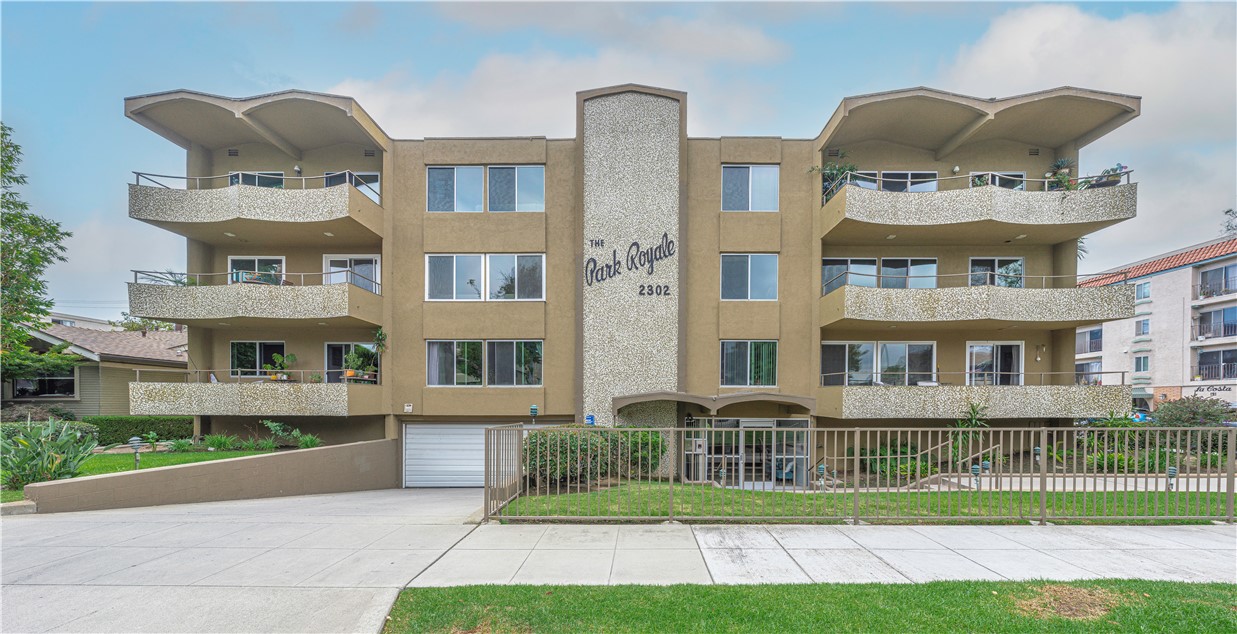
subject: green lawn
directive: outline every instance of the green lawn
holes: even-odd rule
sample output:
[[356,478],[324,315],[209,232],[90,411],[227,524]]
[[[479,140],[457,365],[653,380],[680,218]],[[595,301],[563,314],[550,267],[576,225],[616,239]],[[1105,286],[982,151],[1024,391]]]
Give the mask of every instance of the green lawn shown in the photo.
[[477,586],[406,589],[398,597],[384,631],[388,634],[411,632],[557,633],[596,632],[894,632],[1111,632],[1148,631],[1180,633],[1237,631],[1237,589],[1236,585],[1110,580],[1051,584],[1057,606],[1068,605],[1102,612],[1086,620],[1057,616],[1062,609],[1029,602],[1043,596],[1044,582],[942,582],[898,585],[854,584],[731,586]]
[[[271,452],[257,451],[216,451],[210,452],[162,453],[141,453],[141,468],[144,469],[254,455]],[[132,452],[123,454],[96,454],[83,463],[80,476],[86,476],[131,471],[134,467],[134,458]],[[0,502],[12,502],[24,499],[23,491],[3,490],[0,493]]]
[[[854,515],[853,493],[796,493],[723,489],[707,485],[674,485],[673,504],[675,517],[753,517],[771,520],[779,518],[807,518],[839,522]],[[1038,492],[984,491],[921,491],[860,493],[859,516],[865,519],[928,518],[947,516],[966,518],[1039,518],[1039,496]],[[1223,493],[1169,492],[1087,493],[1050,493],[1047,497],[1047,516],[1095,518],[1134,516],[1152,518],[1174,516],[1207,516],[1223,519],[1227,510]],[[594,492],[523,496],[515,500],[502,512],[502,516],[637,517],[665,517],[671,508],[670,487],[662,483],[640,483],[615,486]]]

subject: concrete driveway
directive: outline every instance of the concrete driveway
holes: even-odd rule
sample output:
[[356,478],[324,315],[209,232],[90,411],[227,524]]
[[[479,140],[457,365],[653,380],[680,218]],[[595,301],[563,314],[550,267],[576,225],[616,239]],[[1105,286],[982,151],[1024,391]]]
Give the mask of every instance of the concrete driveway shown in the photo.
[[377,632],[399,590],[475,528],[464,523],[480,509],[482,496],[480,489],[441,489],[437,490],[393,490],[61,514],[5,517],[0,523],[1,630],[5,632],[86,631],[99,632]]

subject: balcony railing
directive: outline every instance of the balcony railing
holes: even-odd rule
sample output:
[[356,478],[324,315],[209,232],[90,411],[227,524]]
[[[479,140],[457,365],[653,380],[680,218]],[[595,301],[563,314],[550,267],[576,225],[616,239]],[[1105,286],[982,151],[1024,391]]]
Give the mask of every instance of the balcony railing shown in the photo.
[[136,185],[154,186],[169,189],[211,189],[239,185],[250,185],[275,189],[310,189],[349,184],[357,188],[377,203],[380,201],[380,192],[372,187],[367,181],[368,174],[359,174],[349,170],[314,176],[286,176],[279,174],[260,172],[232,172],[228,174],[205,176],[179,176],[134,172]]
[[1206,381],[1228,379],[1237,379],[1237,363],[1216,363],[1193,366],[1191,370],[1191,375],[1194,380],[1202,380]]
[[855,286],[872,288],[913,289],[952,288],[980,286],[994,286],[1010,288],[1073,288],[1077,286],[1094,286],[1107,285],[1125,280],[1127,273],[1113,273],[1069,275],[1027,275],[992,272],[963,273],[917,276],[848,272],[838,274],[822,283],[822,297],[844,286]]
[[135,383],[186,383],[235,384],[239,383],[304,384],[338,383],[380,385],[380,375],[378,371],[352,370],[341,369],[333,370],[238,370],[226,369],[182,370],[135,370]]
[[231,284],[250,284],[268,286],[316,286],[346,283],[381,296],[381,284],[352,269],[342,269],[328,272],[297,273],[274,271],[233,271],[222,273],[183,273],[168,271],[146,271],[134,270],[134,283],[163,286],[219,286]]
[[1193,299],[1198,300],[1208,299],[1227,296],[1237,294],[1237,277],[1225,277],[1224,279],[1211,282],[1198,284],[1193,287]]
[[909,386],[920,387],[959,386],[1008,386],[1125,385],[1126,371],[1078,372],[1003,372],[989,371],[919,372],[895,369],[879,371],[874,370],[822,373],[819,384],[823,387],[848,386]]
[[1237,323],[1227,322],[1213,322],[1206,325],[1196,324],[1192,326],[1192,333],[1196,340],[1203,340],[1213,338],[1237,336]]
[[822,205],[828,202],[843,186],[852,185],[868,189],[894,192],[917,193],[938,191],[940,182],[952,185],[955,190],[970,187],[995,186],[1018,191],[1060,191],[1094,189],[1130,183],[1132,170],[1123,170],[1110,173],[1068,179],[1064,184],[1058,178],[1035,178],[1015,177],[1005,173],[987,172],[920,179],[907,178],[889,179],[872,175],[873,171],[863,172],[846,172],[832,180],[827,177],[822,180]]

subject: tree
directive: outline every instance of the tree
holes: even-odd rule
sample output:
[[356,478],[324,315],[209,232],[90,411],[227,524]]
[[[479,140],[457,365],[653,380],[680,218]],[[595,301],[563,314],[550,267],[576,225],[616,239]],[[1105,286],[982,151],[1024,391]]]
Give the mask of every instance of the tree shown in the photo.
[[119,327],[126,331],[144,331],[151,332],[174,331],[176,326],[171,323],[145,318],[135,317],[126,312],[122,312],[122,319],[117,321],[108,321],[112,326]]
[[1217,426],[1224,421],[1237,420],[1237,412],[1226,402],[1217,398],[1210,398],[1198,396],[1190,396],[1160,404],[1154,413],[1155,425],[1170,427]]
[[63,353],[63,347],[57,347],[43,354],[33,353],[26,344],[30,337],[27,328],[48,314],[52,305],[43,276],[49,266],[66,260],[64,241],[72,235],[58,223],[33,213],[17,191],[17,187],[26,184],[26,177],[18,172],[21,159],[21,147],[12,140],[10,127],[0,122],[0,272],[0,291],[3,295],[3,303],[0,309],[0,370],[6,378],[26,378],[43,374],[59,373],[80,359],[75,355]]
[[1228,236],[1232,236],[1237,235],[1237,210],[1231,208],[1221,212],[1224,217],[1223,224],[1223,235]]

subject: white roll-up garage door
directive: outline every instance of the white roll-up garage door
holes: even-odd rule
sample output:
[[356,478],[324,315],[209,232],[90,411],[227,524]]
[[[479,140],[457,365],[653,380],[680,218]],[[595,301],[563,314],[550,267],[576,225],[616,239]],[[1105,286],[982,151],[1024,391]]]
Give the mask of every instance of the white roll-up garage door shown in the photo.
[[484,430],[488,424],[440,424],[405,424],[404,457],[404,469],[405,487],[482,487],[484,463]]

